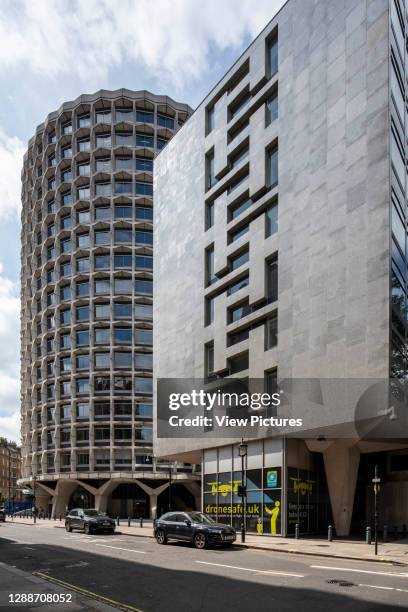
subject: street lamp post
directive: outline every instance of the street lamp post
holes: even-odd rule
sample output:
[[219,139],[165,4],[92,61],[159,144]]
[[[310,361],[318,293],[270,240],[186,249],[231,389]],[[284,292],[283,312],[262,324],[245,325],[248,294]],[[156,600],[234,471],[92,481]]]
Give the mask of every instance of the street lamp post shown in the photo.
[[168,507],[169,505],[169,511],[171,511],[172,507],[172,467],[169,467],[169,493],[168,497],[169,501]]
[[34,523],[36,523],[36,479],[37,481],[35,474],[33,477],[33,513]]
[[375,465],[375,472],[374,477],[372,481],[374,489],[374,521],[375,551],[375,555],[378,555],[378,501],[377,497],[380,490],[380,483],[381,481],[378,475],[378,465]]
[[9,446],[8,449],[8,510],[9,514],[12,514],[11,509],[11,450]]
[[241,493],[242,518],[241,527],[241,540],[243,544],[245,542],[246,520],[246,482],[245,463],[245,459],[247,455],[247,445],[242,438],[241,442],[239,446],[239,454],[241,458],[241,477],[242,481],[240,489]]

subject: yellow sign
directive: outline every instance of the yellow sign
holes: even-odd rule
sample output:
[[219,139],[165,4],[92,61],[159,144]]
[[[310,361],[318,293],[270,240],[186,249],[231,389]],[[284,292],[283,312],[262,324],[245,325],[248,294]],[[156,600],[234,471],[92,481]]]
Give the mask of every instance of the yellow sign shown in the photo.
[[300,478],[292,477],[289,479],[293,481],[293,490],[295,493],[299,491],[301,495],[305,495],[307,493],[312,494],[313,486],[313,482],[311,481],[302,481]]
[[280,501],[276,500],[274,504],[274,508],[270,510],[265,504],[264,509],[264,511],[271,516],[270,527],[270,531],[271,535],[276,535],[277,533],[277,521],[280,511]]
[[236,495],[238,492],[238,487],[242,482],[242,480],[235,480],[233,481],[229,481],[229,483],[220,483],[220,481],[210,482],[207,484],[211,486],[211,494],[214,495],[218,492],[225,498],[231,491]]

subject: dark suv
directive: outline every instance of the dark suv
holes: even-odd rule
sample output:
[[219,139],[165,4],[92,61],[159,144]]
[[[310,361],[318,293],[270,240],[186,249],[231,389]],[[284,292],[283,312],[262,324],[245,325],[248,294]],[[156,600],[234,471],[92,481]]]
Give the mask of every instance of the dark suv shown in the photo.
[[73,509],[65,516],[65,527],[67,532],[70,532],[74,529],[82,530],[87,534],[98,531],[105,531],[113,534],[115,530],[115,521],[104,513],[94,509]]
[[201,549],[211,545],[231,545],[236,539],[236,534],[235,529],[227,525],[215,522],[212,518],[200,512],[169,512],[160,517],[155,524],[154,534],[159,544],[166,544],[169,539],[192,542],[196,548]]

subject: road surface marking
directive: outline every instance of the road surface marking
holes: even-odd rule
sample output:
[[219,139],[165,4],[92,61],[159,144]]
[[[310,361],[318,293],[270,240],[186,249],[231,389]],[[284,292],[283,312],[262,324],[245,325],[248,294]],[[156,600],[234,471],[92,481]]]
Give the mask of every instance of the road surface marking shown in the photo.
[[357,586],[386,590],[392,590],[394,591],[408,593],[408,591],[407,589],[403,589],[391,587],[381,586],[372,585],[364,584],[360,584]]
[[79,561],[79,562],[71,564],[65,566],[65,568],[69,568],[82,567],[87,566],[90,564],[87,562],[83,561]]
[[148,554],[144,551],[141,551],[133,549],[124,548],[122,547],[118,547],[102,544],[96,544],[95,546],[105,547],[107,548],[131,552],[142,554]]
[[88,590],[83,588],[61,580],[48,575],[41,572],[33,572],[33,575],[41,578],[46,581],[54,583],[67,589],[72,590],[87,597],[109,605],[112,605],[117,608],[126,612],[143,612],[141,609],[122,603],[116,600],[111,599]]
[[400,573],[382,572],[370,570],[367,570],[352,568],[336,567],[328,566],[312,565],[309,567],[316,569],[321,569],[333,571],[345,571],[352,572],[369,574],[396,577],[401,577],[406,578],[408,577],[408,573]]
[[196,563],[201,564],[226,568],[253,572],[263,574],[268,574],[286,576],[300,578],[304,578],[304,575],[271,570],[265,570],[249,568],[229,565],[209,562],[195,560]]

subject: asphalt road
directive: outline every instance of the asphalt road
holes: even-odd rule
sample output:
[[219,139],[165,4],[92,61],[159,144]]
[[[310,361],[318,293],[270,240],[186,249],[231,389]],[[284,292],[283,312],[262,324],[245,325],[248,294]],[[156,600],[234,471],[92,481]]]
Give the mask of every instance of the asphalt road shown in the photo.
[[323,558],[245,549],[235,546],[230,549],[198,550],[187,544],[176,543],[160,546],[150,538],[121,535],[85,535],[78,532],[66,533],[64,529],[35,527],[5,523],[0,526],[0,560],[27,572],[43,575],[108,598],[113,601],[143,612],[215,612],[227,610],[254,612],[258,610],[316,612],[343,610],[383,612],[408,609],[408,567],[385,564]]

